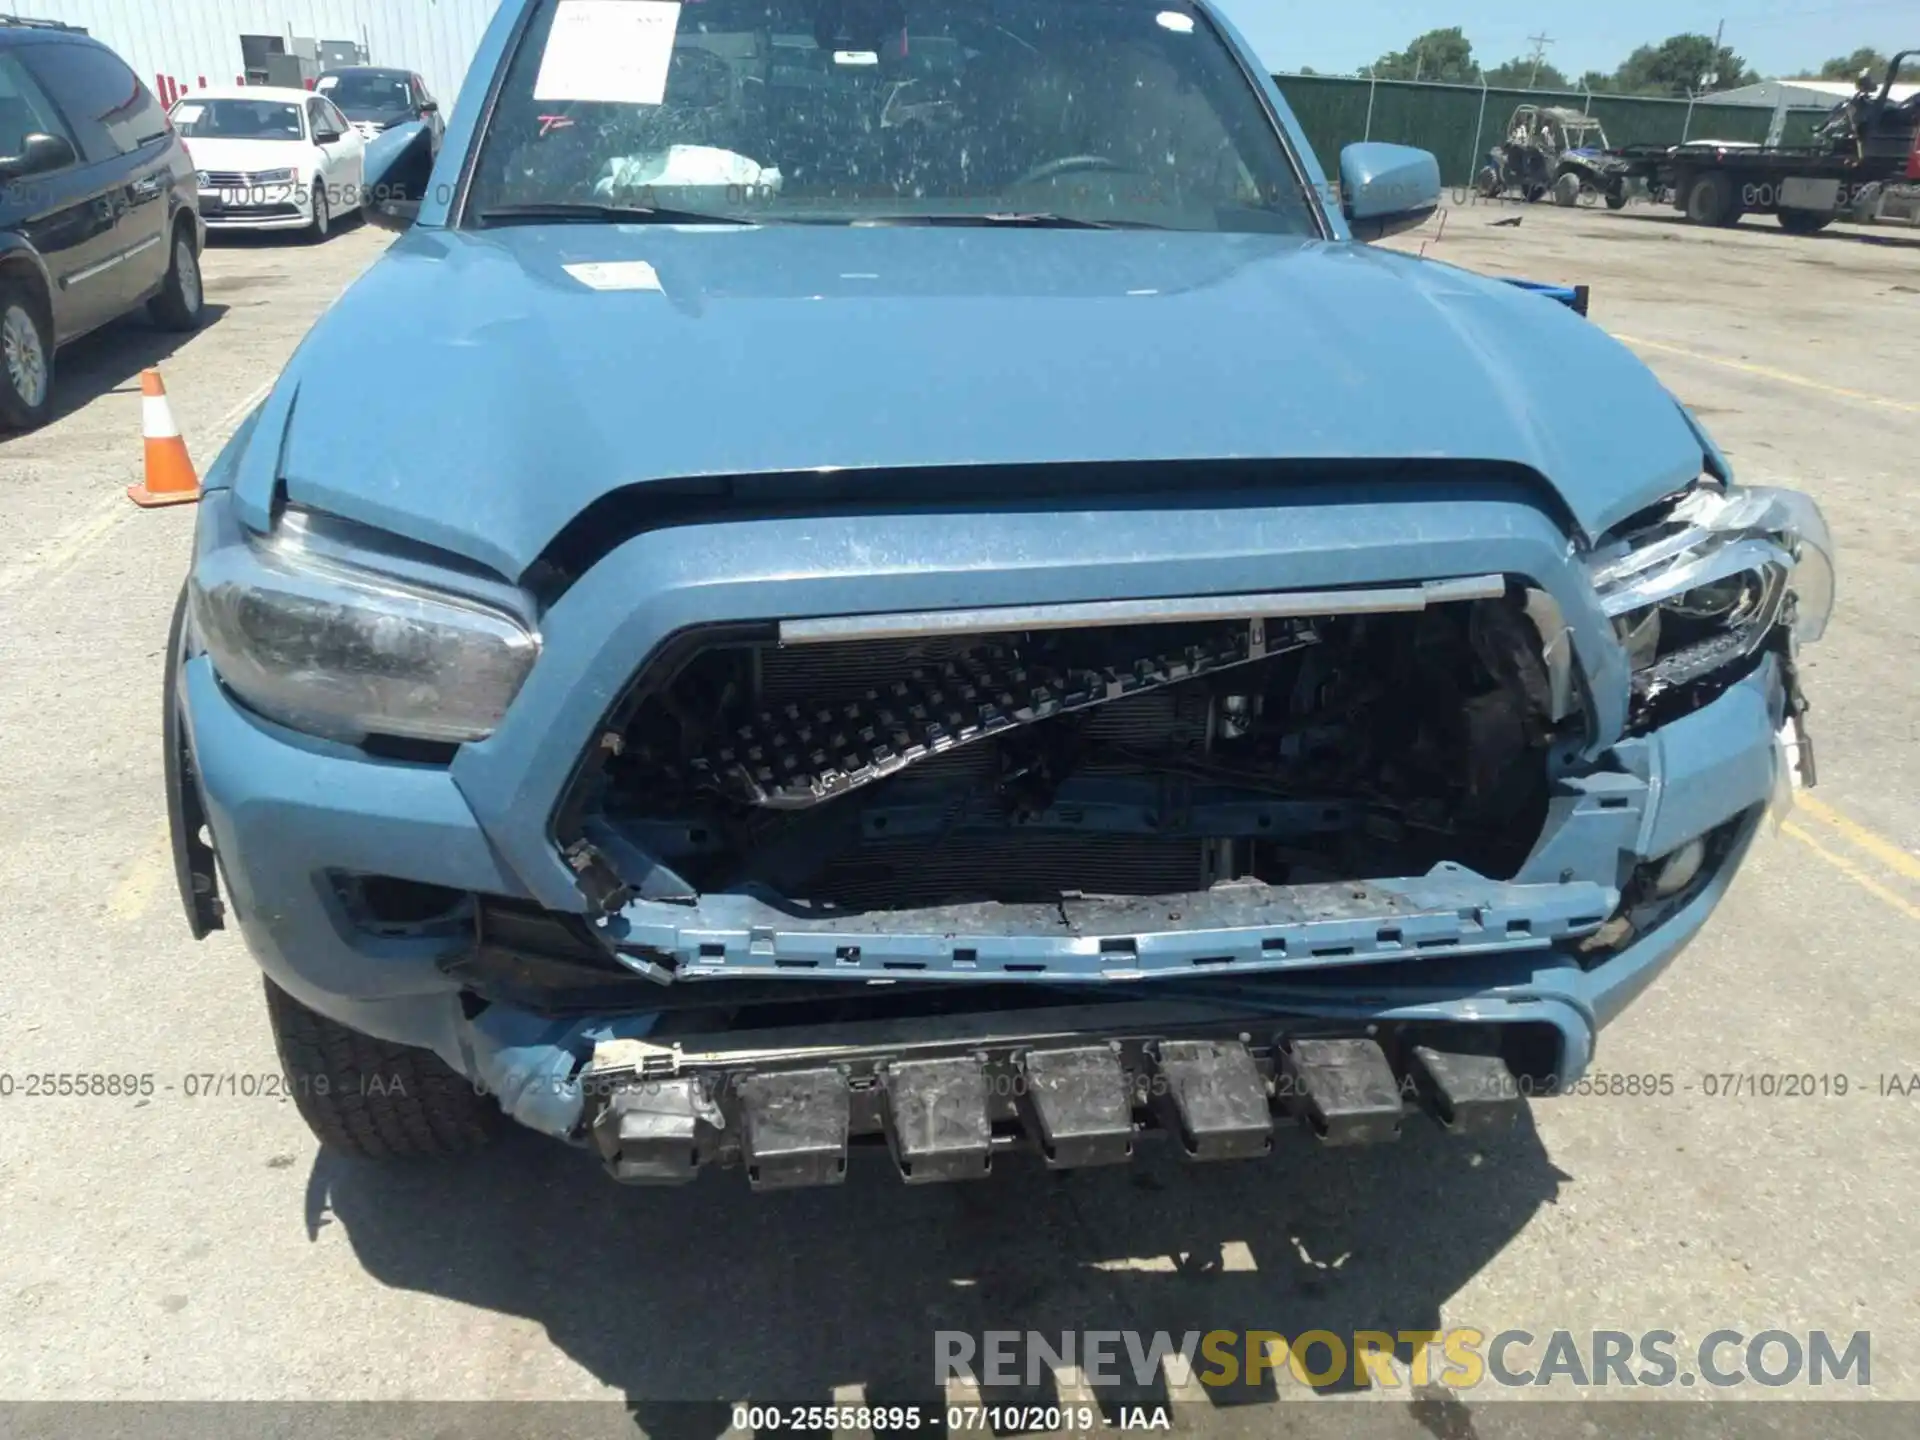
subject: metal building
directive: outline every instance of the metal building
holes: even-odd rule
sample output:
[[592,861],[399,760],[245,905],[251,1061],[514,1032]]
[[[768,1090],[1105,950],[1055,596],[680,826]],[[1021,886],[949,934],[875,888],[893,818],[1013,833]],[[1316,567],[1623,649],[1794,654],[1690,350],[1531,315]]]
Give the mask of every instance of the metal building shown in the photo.
[[19,0],[1,8],[81,27],[119,53],[165,103],[203,85],[245,82],[299,85],[333,63],[403,66],[421,74],[433,95],[450,111],[467,67],[500,0]]

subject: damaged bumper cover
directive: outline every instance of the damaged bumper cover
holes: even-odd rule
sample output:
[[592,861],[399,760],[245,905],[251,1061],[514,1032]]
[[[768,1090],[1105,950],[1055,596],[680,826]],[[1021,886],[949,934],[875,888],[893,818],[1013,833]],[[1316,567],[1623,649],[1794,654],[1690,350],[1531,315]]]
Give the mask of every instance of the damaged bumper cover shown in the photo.
[[[384,755],[267,720],[238,700],[189,636],[169,680],[183,763],[171,767],[218,850],[228,908],[269,977],[304,1003],[366,1033],[435,1050],[531,1127],[597,1146],[615,1172],[647,1180],[738,1159],[764,1184],[831,1182],[863,1137],[886,1142],[909,1179],[974,1173],[1009,1145],[1033,1145],[1056,1164],[1117,1160],[1148,1132],[1176,1136],[1194,1158],[1265,1152],[1275,1124],[1299,1120],[1324,1138],[1387,1138],[1416,1109],[1453,1122],[1481,1097],[1548,1092],[1582,1073],[1598,1032],[1684,948],[1722,894],[1805,739],[1789,655],[1761,649],[1710,698],[1636,728],[1630,647],[1561,529],[1521,490],[1494,485],[1437,506],[1430,492],[1384,486],[1361,502],[1221,512],[1210,507],[1057,526],[1046,561],[1021,572],[995,566],[995,542],[916,515],[765,520],[635,536],[581,577],[542,617],[539,659],[498,729],[447,758]],[[630,896],[594,915],[552,824],[623,685],[670,636],[724,614],[782,618],[940,611],[961,591],[982,605],[1087,604],[1111,594],[1272,593],[1276,575],[1301,592],[1489,574],[1523,577],[1545,597],[1543,639],[1563,689],[1583,706],[1586,737],[1558,751],[1544,829],[1519,873],[1499,881],[1450,865],[1419,876],[1328,885],[1222,885],[1189,894],[1005,907],[993,932],[962,931],[941,910],[807,917],[740,893],[683,899],[645,856],[616,854]],[[832,980],[877,993],[890,985],[1092,986],[1100,1005],[975,1011],[833,1038],[819,1025],[693,1031],[662,1026],[663,995]],[[551,1005],[474,985],[474,964],[537,979],[556,957],[490,941],[480,917],[495,902],[574,919],[605,951],[590,1005]],[[445,894],[444,909],[368,915],[349,882],[370,875]],[[208,494],[201,545],[218,540],[224,497]],[[876,576],[874,554],[896,557],[898,569]]]

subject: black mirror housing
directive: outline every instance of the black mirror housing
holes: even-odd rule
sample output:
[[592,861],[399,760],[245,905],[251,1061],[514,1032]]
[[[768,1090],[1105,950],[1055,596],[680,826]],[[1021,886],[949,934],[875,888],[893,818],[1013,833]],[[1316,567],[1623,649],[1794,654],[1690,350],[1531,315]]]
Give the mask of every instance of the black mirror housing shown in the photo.
[[77,163],[79,157],[72,144],[64,137],[35,132],[24,137],[20,154],[0,160],[0,178],[11,179],[58,170]]

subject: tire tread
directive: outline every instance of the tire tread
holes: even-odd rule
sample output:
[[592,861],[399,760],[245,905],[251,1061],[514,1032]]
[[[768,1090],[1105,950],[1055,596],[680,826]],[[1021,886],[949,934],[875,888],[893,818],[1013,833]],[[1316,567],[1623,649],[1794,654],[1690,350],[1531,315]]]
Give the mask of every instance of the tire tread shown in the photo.
[[276,1045],[296,1107],[320,1143],[343,1153],[371,1159],[438,1158],[468,1154],[485,1146],[498,1132],[504,1120],[496,1105],[431,1052],[362,1035],[308,1008],[267,980],[266,1001]]

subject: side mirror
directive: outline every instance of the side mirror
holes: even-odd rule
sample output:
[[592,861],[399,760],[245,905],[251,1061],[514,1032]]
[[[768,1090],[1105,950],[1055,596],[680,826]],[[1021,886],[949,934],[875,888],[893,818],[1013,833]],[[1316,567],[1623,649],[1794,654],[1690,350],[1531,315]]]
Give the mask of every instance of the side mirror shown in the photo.
[[316,131],[314,135],[314,143],[323,146],[329,144],[337,143],[343,138],[340,132],[329,129]]
[[396,232],[403,232],[411,228],[416,221],[421,207],[421,202],[417,200],[382,200],[367,208],[366,214],[369,221],[380,228]]
[[1438,208],[1441,190],[1437,160],[1430,151],[1377,141],[1349,145],[1340,152],[1341,207],[1355,240],[1372,241],[1415,227],[1430,217]]
[[35,132],[24,137],[21,151],[17,156],[0,159],[0,179],[11,180],[25,176],[55,171],[77,163],[78,157],[73,145],[63,137]]
[[420,113],[422,117],[438,113],[440,108],[437,101],[428,98],[420,107]]

